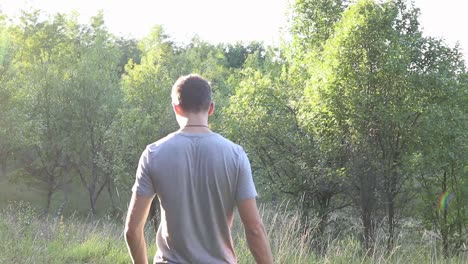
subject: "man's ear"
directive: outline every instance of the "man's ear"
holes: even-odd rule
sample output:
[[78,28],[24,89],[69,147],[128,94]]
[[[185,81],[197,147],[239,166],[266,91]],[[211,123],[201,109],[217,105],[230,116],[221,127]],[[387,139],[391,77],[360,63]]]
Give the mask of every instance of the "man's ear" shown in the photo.
[[208,115],[211,116],[214,112],[215,107],[215,103],[212,101],[211,101],[208,111]]
[[183,115],[183,112],[179,104],[173,103],[172,104],[174,112],[178,115]]

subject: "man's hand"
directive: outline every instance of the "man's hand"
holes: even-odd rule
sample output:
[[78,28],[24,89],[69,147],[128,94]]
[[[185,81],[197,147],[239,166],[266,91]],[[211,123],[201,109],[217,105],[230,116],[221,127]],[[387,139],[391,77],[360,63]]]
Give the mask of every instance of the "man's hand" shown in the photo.
[[255,198],[242,200],[238,204],[238,208],[239,214],[243,223],[249,248],[255,259],[257,263],[262,264],[269,264],[273,263],[273,259],[270,247],[265,230],[263,223],[258,213],[256,202]]
[[127,215],[125,227],[125,238],[130,255],[134,264],[147,264],[148,260],[146,248],[146,244],[144,236],[144,228],[148,215],[153,197],[140,196],[134,193],[133,192],[130,202]]

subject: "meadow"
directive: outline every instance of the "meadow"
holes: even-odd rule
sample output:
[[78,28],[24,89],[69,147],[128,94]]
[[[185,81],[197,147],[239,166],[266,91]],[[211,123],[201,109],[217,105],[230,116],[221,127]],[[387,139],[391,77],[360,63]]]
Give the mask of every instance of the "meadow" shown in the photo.
[[[137,39],[112,34],[107,28],[104,13],[99,11],[88,23],[79,22],[77,14],[45,14],[38,10],[26,10],[17,19],[0,14],[0,263],[128,263],[129,259],[123,236],[123,221],[139,157],[147,145],[178,129],[171,103],[171,87],[180,75],[197,73],[211,81],[217,111],[210,117],[209,128],[243,147],[249,158],[265,222],[276,263],[468,263],[468,140],[468,68],[460,46],[450,47],[441,39],[424,35],[419,23],[419,9],[409,0],[382,1],[370,0],[295,0],[291,7],[290,21],[285,29],[290,36],[280,46],[268,46],[255,41],[250,43],[210,43],[195,36],[189,43],[176,43],[161,25],[155,26],[147,36]],[[253,263],[237,216],[233,232],[239,263]],[[149,254],[155,254],[154,230],[148,225]]]
[[[99,218],[77,214],[44,217],[28,202],[12,202],[2,209],[0,221],[0,263],[129,263],[129,258],[123,236],[123,218],[108,215]],[[267,230],[276,263],[458,263],[468,263],[468,252],[463,252],[459,255],[448,260],[444,259],[441,250],[438,246],[436,236],[427,230],[420,230],[417,225],[408,224],[405,231],[399,237],[398,246],[390,252],[385,251],[385,240],[377,238],[372,252],[363,252],[358,237],[352,236],[353,228],[337,236],[329,235],[328,239],[317,240],[314,236],[314,230],[304,231],[300,224],[298,213],[290,209],[287,202],[274,207],[270,205],[261,205],[261,211]],[[239,263],[255,263],[251,256],[237,215],[232,231]],[[146,229],[149,257],[150,261],[156,249],[154,238],[154,229],[148,225]],[[322,253],[311,249],[311,245],[321,245]]]

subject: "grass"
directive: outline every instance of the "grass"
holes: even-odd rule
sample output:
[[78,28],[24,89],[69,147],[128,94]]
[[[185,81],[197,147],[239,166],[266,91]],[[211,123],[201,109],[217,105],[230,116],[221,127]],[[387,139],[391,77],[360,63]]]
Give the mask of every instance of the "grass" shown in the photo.
[[[1,211],[0,226],[0,263],[130,263],[122,232],[123,228],[122,221],[104,217],[98,219],[81,217],[76,215],[56,218],[41,218],[39,213],[28,202],[12,202]],[[389,254],[384,249],[384,241],[383,236],[377,238],[373,251],[368,254],[362,250],[359,240],[351,235],[330,236],[318,242],[314,235],[313,228],[306,233],[301,227],[298,215],[292,210],[288,210],[287,205],[281,205],[274,208],[262,206],[261,211],[267,230],[276,263],[354,263],[358,264],[385,263],[468,263],[468,256],[467,251],[449,260],[444,260],[434,237],[426,236],[424,232],[418,235],[413,232],[406,232],[397,242],[398,246]],[[249,251],[238,215],[233,228],[233,234],[239,263],[255,263]],[[150,256],[155,254],[154,231],[149,226],[146,230]],[[312,251],[310,245],[321,242],[325,249],[319,253]]]
[[81,219],[74,216],[67,218],[40,218],[38,213],[28,203],[21,202],[11,204],[3,211],[0,220],[0,235],[1,239],[0,248],[0,263],[128,263],[129,260],[125,244],[122,238],[122,226],[112,221],[102,220]]
[[[422,229],[419,224],[410,219],[404,220],[407,222],[396,242],[397,246],[389,253],[386,249],[386,240],[382,230],[378,231],[375,243],[371,252],[366,252],[362,247],[359,239],[356,235],[356,227],[359,227],[359,222],[355,219],[351,219],[352,223],[348,225],[348,230],[339,234],[327,233],[323,239],[318,239],[315,235],[314,223],[312,220],[310,230],[304,230],[300,222],[299,213],[289,209],[287,203],[272,208],[270,205],[260,207],[262,216],[265,223],[274,258],[276,263],[295,263],[299,264],[320,263],[326,264],[331,263],[344,264],[405,263],[430,263],[461,264],[468,263],[468,252],[463,252],[449,259],[444,259],[439,242],[432,232]],[[239,263],[255,263],[248,249],[239,219],[237,216],[233,230]],[[315,245],[322,249],[319,253],[310,246]]]

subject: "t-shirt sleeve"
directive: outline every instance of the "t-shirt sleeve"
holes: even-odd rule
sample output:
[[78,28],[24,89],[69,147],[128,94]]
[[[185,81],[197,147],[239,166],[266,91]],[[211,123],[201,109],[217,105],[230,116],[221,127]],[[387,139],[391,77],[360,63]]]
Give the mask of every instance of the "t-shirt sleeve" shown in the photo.
[[237,186],[235,198],[237,202],[245,199],[254,198],[258,195],[257,194],[252,175],[250,163],[246,154],[242,149],[239,158],[238,178],[237,182]]
[[143,152],[140,158],[136,173],[136,179],[132,189],[132,191],[138,195],[143,196],[154,196],[155,192],[152,181],[151,176],[150,168],[149,151],[147,147]]

